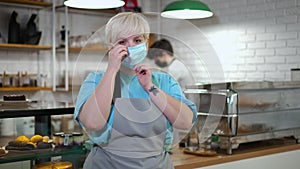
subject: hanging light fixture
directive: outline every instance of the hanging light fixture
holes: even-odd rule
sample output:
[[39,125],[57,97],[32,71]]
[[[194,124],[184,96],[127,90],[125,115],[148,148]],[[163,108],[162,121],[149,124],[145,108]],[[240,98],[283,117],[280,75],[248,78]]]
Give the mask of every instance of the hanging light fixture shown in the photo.
[[90,9],[102,9],[117,8],[122,6],[126,3],[124,1],[120,0],[66,0],[63,4],[69,7],[77,8]]
[[178,19],[197,19],[211,17],[213,14],[210,9],[205,3],[195,0],[179,0],[181,1],[176,1],[169,4],[165,7],[161,14],[162,17]]

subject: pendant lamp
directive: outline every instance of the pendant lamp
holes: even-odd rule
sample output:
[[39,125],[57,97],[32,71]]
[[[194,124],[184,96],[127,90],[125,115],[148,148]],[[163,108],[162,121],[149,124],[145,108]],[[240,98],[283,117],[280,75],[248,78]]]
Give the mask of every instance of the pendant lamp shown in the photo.
[[90,9],[104,9],[115,8],[123,6],[125,3],[124,1],[120,0],[66,0],[63,4],[69,7],[77,8]]
[[165,7],[161,14],[162,17],[177,19],[197,19],[211,17],[213,14],[210,9],[205,3],[195,0],[179,0],[181,1],[176,1],[169,4]]

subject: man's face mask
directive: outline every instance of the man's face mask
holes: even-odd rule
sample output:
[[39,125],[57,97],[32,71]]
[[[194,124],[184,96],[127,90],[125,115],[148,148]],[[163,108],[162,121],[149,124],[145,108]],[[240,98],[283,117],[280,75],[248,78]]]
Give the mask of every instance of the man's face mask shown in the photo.
[[132,47],[128,47],[128,50],[129,56],[125,57],[126,58],[122,61],[122,65],[126,66],[127,67],[132,69],[135,65],[142,63],[145,58],[147,54],[147,51],[146,42],[145,42],[138,45]]
[[167,62],[164,61],[164,62],[157,60],[155,60],[155,64],[160,67],[163,68],[167,66],[168,66]]

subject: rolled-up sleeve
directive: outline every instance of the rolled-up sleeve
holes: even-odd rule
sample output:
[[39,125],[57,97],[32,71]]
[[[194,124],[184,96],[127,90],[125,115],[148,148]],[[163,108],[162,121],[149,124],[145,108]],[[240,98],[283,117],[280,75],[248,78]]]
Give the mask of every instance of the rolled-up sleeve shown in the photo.
[[[100,81],[104,74],[104,72],[99,73],[95,72],[91,72],[87,77],[82,84],[77,99],[75,107],[74,115],[74,119],[85,129],[85,127],[83,123],[78,118],[81,111],[82,107],[92,94],[95,90]],[[98,131],[87,131],[90,137],[90,140],[92,144],[108,143],[109,138],[112,127],[113,115],[113,106],[111,111],[112,113],[109,117],[108,122],[103,128]]]
[[89,98],[95,90],[99,82],[103,75],[103,73],[97,73],[93,72],[89,74],[82,84],[78,95],[77,97],[74,114],[74,118],[81,126],[82,124],[78,118],[83,105]]

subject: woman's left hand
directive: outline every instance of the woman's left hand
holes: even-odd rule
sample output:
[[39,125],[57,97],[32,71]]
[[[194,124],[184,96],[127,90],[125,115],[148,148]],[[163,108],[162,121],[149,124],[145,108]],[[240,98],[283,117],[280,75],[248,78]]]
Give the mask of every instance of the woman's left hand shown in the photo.
[[150,68],[150,67],[147,66],[143,64],[139,64],[134,67],[134,69],[137,74],[138,80],[141,85],[146,91],[152,86],[153,86],[152,81],[152,72]]

